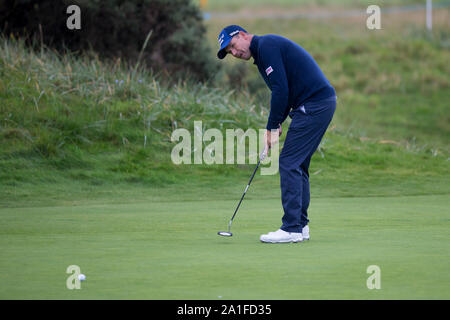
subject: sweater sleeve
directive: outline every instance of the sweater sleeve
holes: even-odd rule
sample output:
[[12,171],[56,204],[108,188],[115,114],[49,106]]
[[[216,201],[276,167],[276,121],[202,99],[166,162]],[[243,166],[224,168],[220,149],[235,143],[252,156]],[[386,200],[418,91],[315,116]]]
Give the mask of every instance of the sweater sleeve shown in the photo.
[[271,95],[271,101],[270,112],[266,128],[268,130],[277,129],[279,126],[286,118],[285,114],[288,107],[288,101],[289,93],[287,76],[279,47],[271,46],[261,51],[261,58],[264,70],[268,80],[272,94]]

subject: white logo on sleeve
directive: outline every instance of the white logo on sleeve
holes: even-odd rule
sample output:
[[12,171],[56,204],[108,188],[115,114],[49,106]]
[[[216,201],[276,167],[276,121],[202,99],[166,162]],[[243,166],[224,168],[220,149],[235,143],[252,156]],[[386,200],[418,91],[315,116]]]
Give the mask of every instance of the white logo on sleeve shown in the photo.
[[270,65],[265,71],[267,76],[271,75],[269,74],[273,72],[273,69]]
[[303,104],[300,108],[301,111],[305,114],[306,114],[306,110]]

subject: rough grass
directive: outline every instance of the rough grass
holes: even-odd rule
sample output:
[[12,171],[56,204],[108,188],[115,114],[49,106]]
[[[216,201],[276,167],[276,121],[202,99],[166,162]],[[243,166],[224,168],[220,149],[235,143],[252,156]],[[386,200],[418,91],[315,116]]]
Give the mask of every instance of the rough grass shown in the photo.
[[[165,85],[152,73],[119,62],[101,62],[95,57],[78,58],[72,55],[58,55],[52,51],[31,52],[20,42],[2,39],[0,50],[0,97],[2,101],[0,105],[0,183],[3,190],[0,201],[3,206],[15,206],[91,202],[125,202],[131,197],[136,200],[163,199],[182,188],[184,199],[199,199],[205,197],[204,187],[208,188],[208,195],[235,199],[242,190],[235,185],[245,183],[251,170],[252,165],[173,165],[169,156],[174,143],[170,142],[171,132],[177,128],[187,128],[193,135],[193,121],[202,120],[204,129],[217,128],[223,132],[228,128],[256,129],[264,127],[268,109],[255,97],[242,91],[186,82]],[[369,79],[357,90],[356,79],[366,76],[358,71],[378,43],[358,45],[352,40],[347,44],[335,44],[319,58],[332,77],[345,77],[337,82],[340,100],[336,116],[312,163],[313,195],[340,196],[448,193],[448,134],[448,115],[444,112],[447,80],[440,75],[447,67],[441,60],[448,54],[429,42],[420,39],[420,45],[438,59],[423,66],[424,70],[431,67],[442,83],[435,86],[421,80],[405,78],[411,87],[406,94],[399,94],[399,88],[379,86],[376,93],[368,95],[361,92],[371,87]],[[388,50],[396,54],[396,43],[409,49],[409,44],[397,40],[372,54],[377,59]],[[265,190],[277,190],[278,177],[260,177]],[[414,62],[397,59],[396,69],[406,68]],[[380,76],[375,68],[375,78]],[[289,123],[284,124],[285,133]]]
[[[337,92],[338,98],[338,111],[335,116],[335,124],[342,129],[353,131],[362,137],[393,140],[405,146],[412,145],[433,149],[445,156],[449,154],[450,136],[450,119],[447,112],[450,95],[449,66],[447,62],[450,58],[449,8],[434,11],[434,24],[432,34],[425,31],[424,11],[389,14],[382,15],[382,30],[371,31],[366,28],[365,17],[336,18],[311,20],[305,19],[264,19],[254,16],[208,20],[209,39],[214,45],[217,35],[223,26],[233,23],[240,24],[250,32],[258,35],[269,34],[279,34],[295,41],[305,48],[317,61]],[[232,84],[239,90],[245,89],[250,91],[255,98],[256,103],[267,106],[270,95],[256,68],[250,63],[237,61],[231,57],[227,57],[223,63],[226,71],[222,77],[222,81]]]

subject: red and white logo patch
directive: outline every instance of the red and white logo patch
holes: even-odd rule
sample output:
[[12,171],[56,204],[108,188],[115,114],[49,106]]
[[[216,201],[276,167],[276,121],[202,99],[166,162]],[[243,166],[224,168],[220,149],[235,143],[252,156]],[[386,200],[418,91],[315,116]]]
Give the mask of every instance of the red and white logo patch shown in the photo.
[[270,65],[265,71],[267,76],[271,75],[269,74],[273,72],[273,69]]

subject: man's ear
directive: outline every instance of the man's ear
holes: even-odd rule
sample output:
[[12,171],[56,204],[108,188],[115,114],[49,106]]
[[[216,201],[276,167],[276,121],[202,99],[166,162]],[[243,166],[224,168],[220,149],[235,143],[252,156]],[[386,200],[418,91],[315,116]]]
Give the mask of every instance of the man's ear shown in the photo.
[[247,39],[248,35],[248,34],[242,31],[239,31],[239,36],[245,38],[243,39]]

